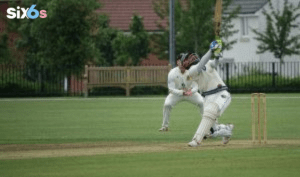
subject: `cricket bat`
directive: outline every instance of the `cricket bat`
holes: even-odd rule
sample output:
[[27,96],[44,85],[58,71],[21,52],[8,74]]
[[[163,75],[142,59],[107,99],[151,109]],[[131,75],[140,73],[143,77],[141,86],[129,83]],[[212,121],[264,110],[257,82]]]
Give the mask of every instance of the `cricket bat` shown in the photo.
[[221,28],[222,12],[222,0],[216,0],[215,10],[214,19],[214,28],[215,36],[218,37],[219,37]]
[[[222,42],[220,38],[221,23],[222,17],[222,0],[216,0],[215,10],[214,17],[214,28],[215,36],[215,40],[222,45]],[[220,48],[219,50],[221,50]]]

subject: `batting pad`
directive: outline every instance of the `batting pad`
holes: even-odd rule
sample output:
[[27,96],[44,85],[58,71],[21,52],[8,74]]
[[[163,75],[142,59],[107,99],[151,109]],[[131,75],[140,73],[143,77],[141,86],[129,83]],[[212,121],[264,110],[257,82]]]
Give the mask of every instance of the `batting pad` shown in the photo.
[[211,127],[214,125],[219,114],[219,108],[217,104],[215,103],[209,103],[205,106],[204,110],[203,117],[197,130],[193,139],[195,139],[197,143],[201,143],[201,140],[202,142],[204,136],[209,133]]
[[204,108],[203,118],[204,117],[205,117],[215,120],[219,117],[220,110],[218,104],[216,103],[211,102],[207,104]]
[[211,127],[214,125],[215,122],[216,121],[210,118],[208,118],[204,116],[201,121],[199,126],[195,134],[193,139],[198,143],[201,143],[203,139],[204,136],[209,132]]

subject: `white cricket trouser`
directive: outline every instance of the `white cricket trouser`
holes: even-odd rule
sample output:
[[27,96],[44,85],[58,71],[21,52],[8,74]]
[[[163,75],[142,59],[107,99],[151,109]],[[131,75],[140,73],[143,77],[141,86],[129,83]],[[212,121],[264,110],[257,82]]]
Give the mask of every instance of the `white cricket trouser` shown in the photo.
[[211,95],[205,96],[204,101],[205,99],[204,106],[204,113],[202,119],[196,132],[193,138],[198,144],[200,144],[203,138],[209,131],[211,127],[215,127],[218,126],[214,123],[218,120],[216,119],[221,116],[229,105],[231,101],[231,97],[229,92],[225,90]]
[[199,107],[201,114],[203,113],[203,97],[197,92],[190,96],[178,96],[171,93],[168,95],[165,101],[163,111],[163,121],[162,126],[164,127],[168,127],[169,125],[169,119],[170,113],[172,109],[178,102],[182,101],[186,101],[190,102],[195,105]]
[[231,96],[229,92],[225,90],[211,95],[205,96],[204,100],[205,102],[204,107],[210,103],[215,103],[217,104],[219,109],[218,112],[218,117],[220,117],[224,112],[230,104],[231,102]]

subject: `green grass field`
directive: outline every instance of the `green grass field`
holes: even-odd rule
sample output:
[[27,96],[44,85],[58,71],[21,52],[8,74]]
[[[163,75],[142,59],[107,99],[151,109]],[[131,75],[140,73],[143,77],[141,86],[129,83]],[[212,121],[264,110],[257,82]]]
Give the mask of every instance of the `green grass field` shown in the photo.
[[[300,172],[299,168],[300,162],[300,143],[278,143],[261,146],[237,146],[238,142],[251,142],[251,107],[249,94],[234,94],[231,105],[219,120],[220,123],[231,123],[235,124],[234,134],[232,138],[233,145],[221,145],[221,139],[209,140],[203,143],[203,147],[199,147],[192,149],[186,147],[186,143],[190,141],[200,121],[199,113],[196,107],[186,102],[179,103],[172,111],[170,122],[170,131],[166,133],[161,133],[157,131],[160,127],[162,122],[162,108],[164,101],[164,97],[126,98],[122,97],[92,98],[84,99],[78,98],[12,99],[0,99],[0,176],[29,176],[114,176],[218,176],[298,176]],[[267,94],[268,136],[269,141],[288,140],[292,142],[300,142],[300,115],[299,111],[300,101],[300,94]],[[119,149],[124,144],[124,152],[91,155],[57,156],[38,157],[34,156],[30,157],[29,153],[41,153],[47,150],[65,144],[80,144],[87,145],[94,144],[99,148],[106,147],[109,152],[111,145],[116,143]],[[128,144],[139,145],[159,148],[164,145],[176,145],[176,148],[157,150],[136,151],[132,152]],[[14,158],[7,158],[9,154],[20,153],[26,156]],[[74,151],[80,148],[64,148],[63,152]],[[47,148],[40,148],[34,151],[37,146],[47,146]],[[86,151],[92,151],[94,147],[88,147]],[[206,142],[213,144],[204,146]],[[14,147],[10,151],[9,146]]]

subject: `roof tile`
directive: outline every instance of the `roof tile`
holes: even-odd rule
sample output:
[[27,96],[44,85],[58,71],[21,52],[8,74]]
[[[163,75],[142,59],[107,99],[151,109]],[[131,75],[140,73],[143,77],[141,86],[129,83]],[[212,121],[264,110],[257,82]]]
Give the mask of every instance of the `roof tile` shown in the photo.
[[[101,0],[100,3],[104,6],[100,9],[96,11],[103,13],[104,13],[108,15],[110,20],[110,26],[121,30],[128,31],[129,29],[129,25],[131,21],[131,19],[134,13],[136,13],[143,17],[144,22],[144,26],[147,31],[155,31],[160,29],[156,26],[156,21],[160,20],[159,16],[156,15],[153,9],[152,4],[152,0]],[[167,20],[163,20],[163,26],[166,26],[167,22]]]
[[[160,30],[156,23],[158,21],[162,21],[163,26],[166,27],[167,25],[167,19],[161,20],[158,15],[154,11],[152,5],[152,0],[100,0],[100,3],[104,6],[100,9],[96,11],[107,14],[110,18],[110,26],[116,28],[121,29],[119,30],[129,31],[129,25],[132,17],[134,13],[136,13],[143,17],[144,22],[144,26],[147,31],[153,31]],[[233,2],[224,13],[227,13],[235,8],[240,5],[241,9],[240,14],[249,14],[254,13],[263,7],[269,0],[233,0]]]

